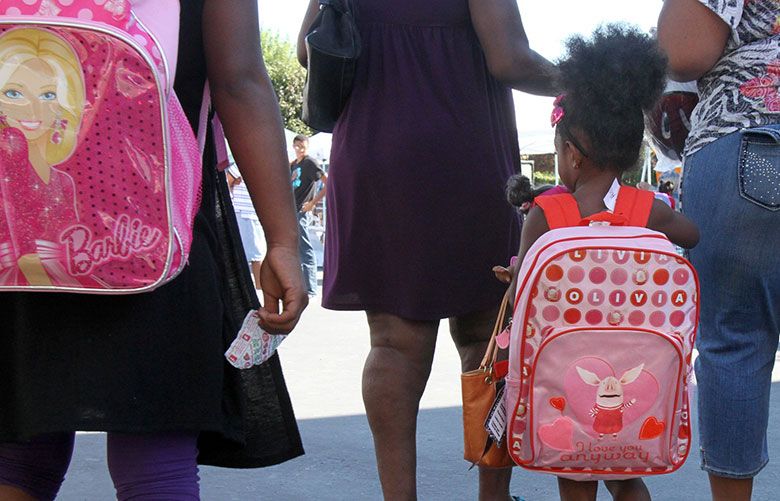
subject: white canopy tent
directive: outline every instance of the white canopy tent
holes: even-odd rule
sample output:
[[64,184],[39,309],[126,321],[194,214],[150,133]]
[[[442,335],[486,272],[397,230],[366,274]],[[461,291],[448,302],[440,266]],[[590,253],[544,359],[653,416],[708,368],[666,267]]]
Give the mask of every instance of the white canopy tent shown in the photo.
[[308,154],[322,163],[328,163],[330,156],[332,140],[332,134],[328,133],[322,133],[322,132],[314,135],[309,138],[309,150]]

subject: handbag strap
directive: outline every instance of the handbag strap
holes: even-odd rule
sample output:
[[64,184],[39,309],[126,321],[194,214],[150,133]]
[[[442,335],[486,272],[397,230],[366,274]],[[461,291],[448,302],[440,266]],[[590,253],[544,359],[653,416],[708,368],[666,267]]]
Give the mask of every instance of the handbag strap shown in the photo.
[[485,371],[492,371],[493,365],[495,364],[499,350],[496,339],[502,328],[506,314],[510,296],[510,289],[508,289],[504,295],[499,310],[495,325],[484,356],[480,365],[480,370]]
[[347,13],[354,14],[354,10],[349,0],[319,0],[320,7],[329,6],[333,8],[337,11],[341,13]]

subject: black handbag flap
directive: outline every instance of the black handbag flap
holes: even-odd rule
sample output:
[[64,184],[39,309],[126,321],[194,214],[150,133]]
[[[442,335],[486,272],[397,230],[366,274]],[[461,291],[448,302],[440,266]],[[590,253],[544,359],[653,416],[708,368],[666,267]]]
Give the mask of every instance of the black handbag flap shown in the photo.
[[360,53],[361,47],[360,37],[352,14],[343,0],[320,0],[321,10],[314,21],[310,30],[305,39],[307,45],[315,51],[334,56],[350,59],[357,59]]

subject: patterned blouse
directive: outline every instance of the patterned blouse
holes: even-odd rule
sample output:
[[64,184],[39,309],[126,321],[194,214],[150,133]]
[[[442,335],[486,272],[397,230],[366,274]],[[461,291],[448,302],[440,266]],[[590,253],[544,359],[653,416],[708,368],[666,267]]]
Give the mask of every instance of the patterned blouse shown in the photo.
[[716,139],[741,129],[780,122],[780,96],[778,89],[780,82],[780,0],[698,0],[715,13],[731,27],[731,34],[722,57],[712,70],[698,81],[700,101],[693,114],[690,134],[686,143],[686,154],[689,155]]

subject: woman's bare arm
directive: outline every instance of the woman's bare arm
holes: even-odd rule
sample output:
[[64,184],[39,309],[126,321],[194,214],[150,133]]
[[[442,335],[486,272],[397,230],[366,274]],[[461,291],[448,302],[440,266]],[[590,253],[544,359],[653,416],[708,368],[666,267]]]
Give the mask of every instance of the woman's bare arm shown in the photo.
[[673,210],[667,204],[657,199],[653,201],[653,206],[648,223],[648,228],[664,233],[672,242],[686,249],[690,249],[696,246],[699,240],[700,236],[698,228],[695,224],[682,214]]
[[[303,288],[298,252],[298,229],[291,188],[283,128],[277,100],[262,60],[258,24],[256,0],[206,0],[203,17],[210,21],[204,25],[204,43],[212,98],[222,121],[237,164],[263,226],[268,244],[268,252],[261,275],[264,303],[260,313],[261,325],[270,332],[288,332],[295,326],[308,300]],[[284,306],[279,310],[279,300]]]
[[558,71],[555,65],[531,49],[524,29],[519,11],[515,0],[469,0],[472,23],[475,29],[481,45],[486,56],[489,70],[497,79],[518,90],[538,95],[555,96],[558,92]]
[[730,27],[712,11],[696,0],[665,0],[658,22],[658,43],[669,59],[669,73],[677,81],[690,81],[698,79],[711,70],[723,54],[730,32]]
[[298,35],[297,44],[297,56],[298,60],[302,66],[307,67],[307,55],[305,45],[305,38],[319,10],[319,0],[310,0],[306,13],[302,22],[301,28]]

